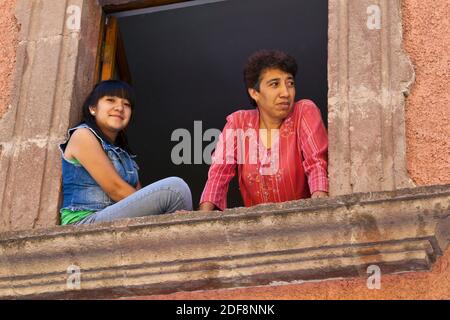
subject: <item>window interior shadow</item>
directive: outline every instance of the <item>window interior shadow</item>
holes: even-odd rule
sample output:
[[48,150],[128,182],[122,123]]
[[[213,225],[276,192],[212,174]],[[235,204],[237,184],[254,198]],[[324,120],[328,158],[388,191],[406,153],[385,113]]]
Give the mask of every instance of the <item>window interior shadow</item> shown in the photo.
[[[328,0],[229,0],[217,2],[201,1],[193,5],[149,12],[137,11],[133,14],[117,15],[131,74],[138,99],[132,123],[128,130],[131,147],[138,156],[137,161],[140,167],[141,183],[145,185],[169,176],[180,176],[190,185],[195,208],[198,204],[207,177],[209,165],[204,162],[202,155],[194,156],[194,150],[202,150],[212,142],[203,140],[203,133],[210,128],[222,129],[229,114],[240,109],[252,109],[244,87],[242,71],[247,57],[258,49],[280,49],[295,57],[299,65],[299,71],[296,79],[297,99],[307,98],[312,100],[320,107],[325,124],[327,121],[327,62]],[[191,137],[191,150],[190,163],[175,165],[172,160],[172,150],[181,141],[171,141],[172,132],[179,128],[188,129]],[[228,197],[228,207],[243,206],[236,176],[230,185]],[[194,121],[201,121],[201,130],[194,130]]]

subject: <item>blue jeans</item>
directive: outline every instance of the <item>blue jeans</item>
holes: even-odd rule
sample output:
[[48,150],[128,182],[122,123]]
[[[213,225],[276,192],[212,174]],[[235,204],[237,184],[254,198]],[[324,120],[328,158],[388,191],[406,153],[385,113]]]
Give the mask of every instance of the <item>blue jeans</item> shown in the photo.
[[192,211],[192,197],[191,192],[188,186],[181,178],[175,177],[171,177],[156,182],[141,189],[124,199],[100,211],[96,212],[80,221],[74,224],[78,225],[87,224],[110,221],[118,219],[138,217],[168,213],[174,212],[178,210],[185,210]]

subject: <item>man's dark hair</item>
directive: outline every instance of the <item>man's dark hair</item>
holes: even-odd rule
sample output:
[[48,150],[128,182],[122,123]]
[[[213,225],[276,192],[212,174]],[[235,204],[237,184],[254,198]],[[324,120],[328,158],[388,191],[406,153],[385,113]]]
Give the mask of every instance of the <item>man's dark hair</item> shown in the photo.
[[[258,91],[260,90],[260,82],[263,72],[268,69],[278,69],[290,74],[295,78],[298,68],[296,61],[293,57],[279,50],[259,50],[251,55],[248,59],[245,65],[243,75],[244,73],[244,80],[246,89],[252,88]],[[256,102],[249,96],[252,104],[256,107]]]

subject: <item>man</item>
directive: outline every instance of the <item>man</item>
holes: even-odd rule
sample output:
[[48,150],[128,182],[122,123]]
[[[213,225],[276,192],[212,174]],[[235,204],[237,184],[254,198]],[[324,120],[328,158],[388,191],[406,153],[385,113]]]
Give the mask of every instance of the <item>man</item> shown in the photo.
[[317,107],[311,100],[301,100],[295,103],[295,78],[297,71],[297,64],[294,58],[282,52],[263,50],[255,53],[249,58],[244,69],[244,79],[247,90],[252,102],[257,108],[253,110],[240,110],[228,116],[226,124],[219,138],[208,175],[208,179],[200,200],[200,211],[223,210],[227,207],[226,201],[229,183],[238,167],[239,185],[245,206],[251,206],[262,203],[281,202],[311,197],[315,198],[328,196],[327,157],[328,142],[326,130]]

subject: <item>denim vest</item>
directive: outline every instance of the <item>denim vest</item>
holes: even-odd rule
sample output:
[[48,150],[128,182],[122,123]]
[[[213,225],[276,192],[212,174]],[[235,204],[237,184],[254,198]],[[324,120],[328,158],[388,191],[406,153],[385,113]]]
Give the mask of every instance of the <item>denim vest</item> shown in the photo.
[[76,130],[80,128],[88,128],[94,133],[100,142],[105,152],[113,164],[120,176],[131,186],[136,187],[138,182],[138,166],[134,160],[135,156],[130,154],[121,148],[113,145],[102,139],[98,136],[92,128],[85,124],[82,124],[68,130],[68,138],[64,143],[59,145],[62,157],[63,202],[62,209],[68,209],[74,211],[80,211],[84,210],[97,211],[101,210],[115,203],[101,188],[97,182],[93,179],[86,169],[79,164],[75,164],[68,161],[64,156],[64,152],[71,135]]

